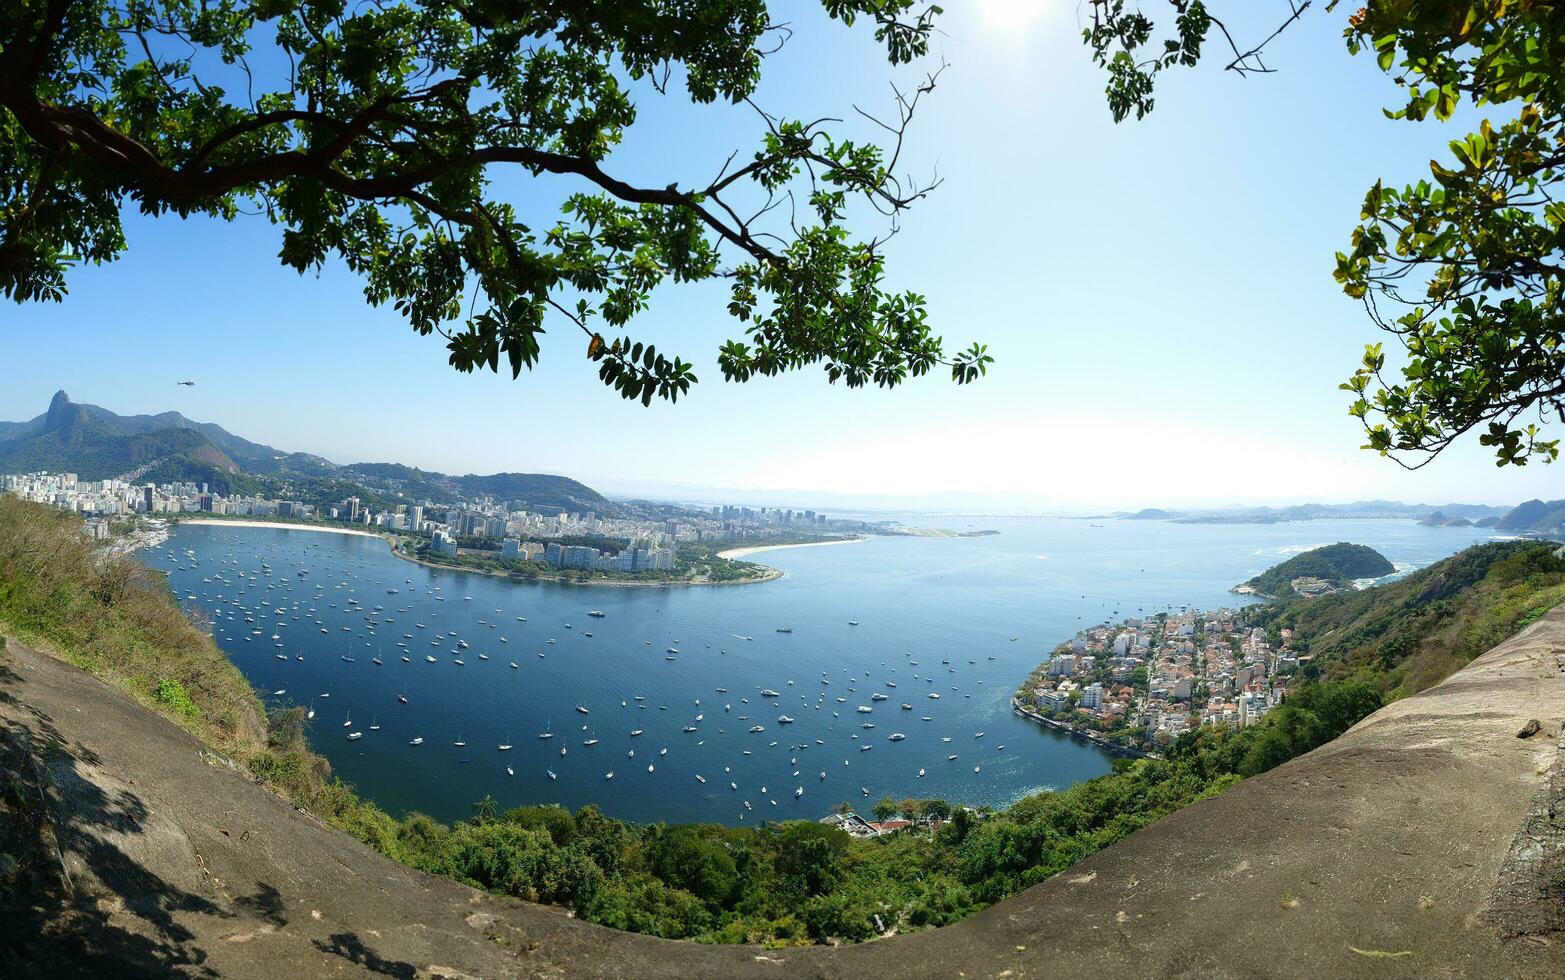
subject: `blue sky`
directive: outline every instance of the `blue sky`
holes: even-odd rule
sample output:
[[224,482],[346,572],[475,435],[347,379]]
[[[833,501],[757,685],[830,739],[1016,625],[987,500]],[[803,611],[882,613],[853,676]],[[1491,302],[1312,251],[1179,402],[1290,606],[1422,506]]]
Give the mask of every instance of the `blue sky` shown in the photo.
[[[1364,191],[1375,178],[1418,179],[1456,127],[1388,122],[1379,110],[1396,96],[1370,60],[1346,56],[1335,16],[1314,11],[1275,44],[1276,75],[1242,79],[1211,64],[1163,79],[1156,112],[1143,122],[1113,125],[1079,37],[1076,0],[948,2],[936,50],[950,65],[917,120],[904,158],[915,174],[937,168],[946,183],[908,216],[889,251],[893,285],[925,293],[938,331],[954,344],[984,340],[998,361],[988,379],[965,389],[933,377],[892,392],[830,388],[818,372],[726,385],[714,364],[717,345],[740,331],[725,315],[723,285],[663,288],[634,331],[695,363],[703,382],[679,406],[626,404],[598,383],[574,328],[553,324],[540,368],[521,377],[453,373],[438,338],[418,338],[393,311],[365,306],[357,278],[336,267],[303,278],[277,264],[278,231],[263,221],[128,220],[131,251],[118,264],[76,271],[65,304],[0,308],[7,383],[0,387],[0,419],[38,415],[55,389],[124,413],[175,409],[256,440],[341,461],[392,460],[455,472],[514,470],[564,472],[612,492],[699,497],[721,492],[817,491],[836,500],[1036,511],[1140,505],[1391,498],[1509,502],[1565,494],[1565,467],[1496,470],[1483,449],[1469,442],[1417,474],[1358,450],[1359,434],[1337,387],[1375,331],[1331,280],[1332,253],[1345,244]],[[887,106],[889,81],[912,84],[916,73],[887,67],[866,29],[830,25],[804,5],[780,4],[797,27],[793,42],[771,61],[757,100],[772,113],[813,117]],[[681,106],[648,96],[636,131],[605,167],[655,186],[712,174],[731,150],[751,151],[760,132],[749,110]],[[515,175],[496,171],[496,181],[539,211],[560,187],[529,188]]]

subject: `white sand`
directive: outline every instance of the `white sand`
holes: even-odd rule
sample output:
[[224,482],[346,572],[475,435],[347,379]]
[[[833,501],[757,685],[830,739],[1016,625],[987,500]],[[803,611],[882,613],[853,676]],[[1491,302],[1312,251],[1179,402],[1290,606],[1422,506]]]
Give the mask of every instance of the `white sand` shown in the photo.
[[382,536],[362,530],[308,524],[279,522],[238,520],[200,519],[188,519],[178,522],[181,524],[232,527],[252,527],[308,531],[374,537]]
[[852,538],[839,540],[805,543],[741,547],[727,550],[718,553],[718,557],[729,559],[742,559],[758,553],[792,548],[813,547],[858,543],[868,539],[862,538]]

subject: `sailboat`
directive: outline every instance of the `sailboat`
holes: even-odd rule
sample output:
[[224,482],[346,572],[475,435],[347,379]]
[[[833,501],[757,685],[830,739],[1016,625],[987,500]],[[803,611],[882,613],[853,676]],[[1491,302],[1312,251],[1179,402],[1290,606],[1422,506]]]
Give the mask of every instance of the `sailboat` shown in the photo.
[[372,724],[368,727],[373,731],[379,730],[380,726],[378,725],[378,721],[372,717]]

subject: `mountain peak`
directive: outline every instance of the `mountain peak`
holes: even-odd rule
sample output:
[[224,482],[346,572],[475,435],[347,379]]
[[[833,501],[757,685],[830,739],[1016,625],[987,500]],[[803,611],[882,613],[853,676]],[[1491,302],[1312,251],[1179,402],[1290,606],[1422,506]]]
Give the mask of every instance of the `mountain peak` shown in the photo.
[[68,424],[73,404],[63,389],[56,392],[51,401],[45,419],[45,428],[51,430],[60,428]]

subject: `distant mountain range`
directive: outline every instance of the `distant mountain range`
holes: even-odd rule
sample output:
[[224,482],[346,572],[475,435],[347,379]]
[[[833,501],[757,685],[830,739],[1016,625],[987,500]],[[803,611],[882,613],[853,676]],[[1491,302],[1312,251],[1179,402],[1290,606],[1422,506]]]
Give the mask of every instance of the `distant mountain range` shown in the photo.
[[1328,519],[1412,519],[1426,526],[1468,526],[1491,527],[1497,530],[1546,534],[1565,533],[1565,500],[1551,501],[1532,500],[1514,507],[1453,503],[1436,505],[1374,500],[1340,504],[1309,503],[1286,507],[1262,507],[1234,509],[1177,511],[1153,508],[1110,515],[1125,520],[1169,520],[1181,523],[1217,524],[1277,523]]
[[125,416],[97,406],[72,402],[64,391],[58,391],[44,414],[25,422],[0,422],[0,472],[74,472],[85,481],[132,475],[138,482],[205,482],[218,494],[253,493],[292,497],[314,503],[360,494],[382,502],[409,502],[422,499],[444,502],[484,495],[515,502],[535,510],[561,510],[615,515],[622,508],[583,483],[557,475],[518,473],[455,476],[391,463],[362,463],[340,466],[313,454],[286,452],[236,436],[216,424],[190,420],[177,412]]

